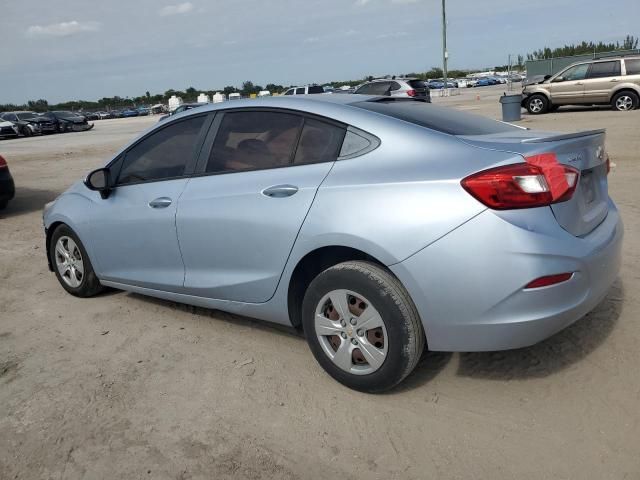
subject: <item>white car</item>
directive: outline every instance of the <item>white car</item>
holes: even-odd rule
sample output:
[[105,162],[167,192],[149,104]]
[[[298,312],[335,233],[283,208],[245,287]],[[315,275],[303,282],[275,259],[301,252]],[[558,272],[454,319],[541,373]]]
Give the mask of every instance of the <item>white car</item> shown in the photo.
[[19,137],[19,130],[17,125],[12,122],[8,121],[0,120],[0,138]]

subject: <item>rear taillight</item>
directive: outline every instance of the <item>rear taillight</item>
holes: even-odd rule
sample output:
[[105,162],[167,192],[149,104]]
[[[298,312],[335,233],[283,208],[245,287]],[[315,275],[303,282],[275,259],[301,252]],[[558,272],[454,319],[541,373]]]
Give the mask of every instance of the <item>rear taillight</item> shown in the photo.
[[[545,169],[545,167],[528,163],[520,163],[494,168],[477,173],[463,179],[461,184],[465,190],[489,208],[500,210],[539,207],[569,200],[575,191],[579,175],[578,170],[568,166],[557,164],[560,169]],[[563,177],[558,178],[558,172]]]
[[606,173],[608,176],[609,172],[610,174],[611,166],[610,158],[607,152],[606,157]]
[[7,163],[5,159],[0,155],[0,169],[5,168],[7,168]]
[[564,273],[558,274],[541,277],[534,280],[527,284],[524,288],[527,289],[540,288],[549,286],[553,285],[567,281],[572,278],[573,274],[572,272],[568,272]]
[[415,90],[412,89],[407,91],[407,95],[411,97],[415,97],[416,95],[416,90]]

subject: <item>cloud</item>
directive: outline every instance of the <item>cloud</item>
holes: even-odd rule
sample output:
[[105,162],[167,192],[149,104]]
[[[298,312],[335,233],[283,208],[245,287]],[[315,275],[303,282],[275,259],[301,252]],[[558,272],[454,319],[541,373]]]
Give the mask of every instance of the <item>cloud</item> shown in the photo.
[[161,16],[168,16],[175,15],[184,14],[188,13],[192,11],[194,7],[191,2],[185,2],[180,4],[172,5],[168,5],[161,8],[158,13]]
[[100,23],[92,21],[86,22],[79,22],[73,19],[73,21],[57,23],[44,26],[36,25],[28,27],[26,34],[29,36],[56,36],[61,37],[68,36],[84,32],[94,32],[100,30]]

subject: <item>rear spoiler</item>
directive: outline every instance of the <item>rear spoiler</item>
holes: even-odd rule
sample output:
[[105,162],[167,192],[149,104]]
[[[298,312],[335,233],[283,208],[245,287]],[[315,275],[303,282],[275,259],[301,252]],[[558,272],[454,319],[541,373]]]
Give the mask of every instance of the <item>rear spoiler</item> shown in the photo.
[[574,133],[556,135],[552,136],[532,138],[523,139],[520,143],[542,143],[558,141],[589,136],[604,134],[606,133],[606,129],[598,129],[594,130],[583,131]]

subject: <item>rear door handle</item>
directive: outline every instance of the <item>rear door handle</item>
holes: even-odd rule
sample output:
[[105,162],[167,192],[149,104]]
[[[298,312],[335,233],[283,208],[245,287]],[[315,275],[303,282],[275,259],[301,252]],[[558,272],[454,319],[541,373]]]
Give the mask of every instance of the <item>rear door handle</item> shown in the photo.
[[298,187],[288,184],[283,185],[278,185],[269,187],[262,191],[262,194],[269,197],[278,198],[288,197],[293,195],[298,192]]
[[159,197],[149,202],[149,207],[154,208],[165,208],[171,205],[172,203],[172,199],[167,197]]

